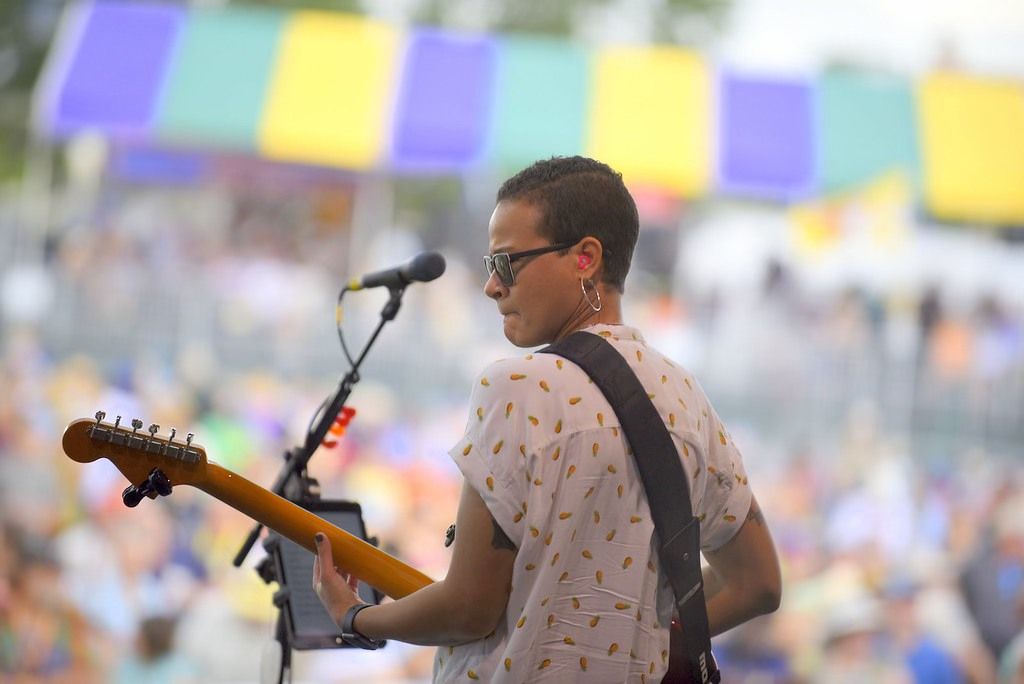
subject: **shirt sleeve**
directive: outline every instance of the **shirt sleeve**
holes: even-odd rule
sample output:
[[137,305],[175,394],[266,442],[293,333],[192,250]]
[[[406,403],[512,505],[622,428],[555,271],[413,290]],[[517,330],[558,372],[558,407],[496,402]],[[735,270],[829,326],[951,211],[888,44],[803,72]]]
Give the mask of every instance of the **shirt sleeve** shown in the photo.
[[531,449],[530,434],[530,421],[526,407],[532,383],[537,381],[531,378],[530,367],[520,359],[506,359],[492,364],[476,379],[470,399],[469,414],[465,434],[449,453],[468,483],[478,492],[496,521],[516,546],[521,546],[527,497],[524,463]]
[[705,445],[707,477],[702,503],[701,546],[707,550],[716,550],[732,539],[744,523],[750,507],[752,496],[741,453],[716,412],[709,406],[708,440]]

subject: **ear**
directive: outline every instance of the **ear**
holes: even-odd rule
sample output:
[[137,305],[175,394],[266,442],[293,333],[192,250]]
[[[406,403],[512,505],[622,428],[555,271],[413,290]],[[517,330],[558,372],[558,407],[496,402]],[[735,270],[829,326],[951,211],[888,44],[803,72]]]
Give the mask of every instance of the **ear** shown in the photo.
[[597,279],[597,274],[600,272],[603,265],[603,247],[601,243],[598,239],[591,236],[587,236],[580,241],[576,247],[577,258],[576,265],[578,274],[585,279]]

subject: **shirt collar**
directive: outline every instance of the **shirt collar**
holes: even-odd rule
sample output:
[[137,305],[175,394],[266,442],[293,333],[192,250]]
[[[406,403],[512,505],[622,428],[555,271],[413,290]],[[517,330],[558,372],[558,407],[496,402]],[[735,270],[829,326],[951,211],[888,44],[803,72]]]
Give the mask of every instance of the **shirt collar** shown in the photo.
[[629,341],[635,341],[646,344],[640,331],[634,327],[622,324],[613,324],[597,323],[580,329],[593,334],[599,334],[603,332],[610,333],[611,336],[620,340]]

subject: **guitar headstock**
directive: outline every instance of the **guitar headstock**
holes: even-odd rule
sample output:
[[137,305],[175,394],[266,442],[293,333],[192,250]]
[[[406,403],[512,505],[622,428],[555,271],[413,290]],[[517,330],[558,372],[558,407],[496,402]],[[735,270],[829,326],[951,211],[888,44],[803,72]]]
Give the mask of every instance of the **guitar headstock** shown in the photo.
[[[105,415],[102,411],[97,413],[94,420],[80,419],[71,422],[65,430],[62,441],[63,450],[71,459],[81,463],[88,463],[104,457],[111,461],[136,489],[139,497],[169,493],[172,485],[184,484],[197,485],[205,478],[207,458],[204,448],[192,443],[193,436],[190,432],[184,441],[175,441],[176,431],[173,427],[168,436],[159,436],[159,425],[150,425],[145,432],[140,431],[143,425],[141,420],[133,419],[129,427],[122,426],[120,415],[113,424],[102,422]],[[128,490],[125,491],[125,503],[131,506],[139,502],[130,503]],[[154,472],[160,473],[155,479]]]

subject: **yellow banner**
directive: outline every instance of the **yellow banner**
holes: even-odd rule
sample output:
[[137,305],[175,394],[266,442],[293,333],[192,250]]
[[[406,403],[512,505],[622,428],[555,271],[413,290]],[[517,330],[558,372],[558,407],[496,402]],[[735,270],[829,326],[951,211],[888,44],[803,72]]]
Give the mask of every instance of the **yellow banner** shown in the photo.
[[791,237],[799,255],[808,259],[820,257],[839,248],[858,249],[861,254],[870,255],[900,253],[912,240],[912,184],[904,172],[894,171],[882,175],[861,187],[841,194],[795,205],[788,211],[791,222]]
[[389,133],[393,83],[397,81],[396,67],[399,38],[397,30],[389,25],[350,15],[313,11],[301,11],[295,13],[285,29],[262,118],[259,142],[261,152],[271,157],[309,163],[363,169],[375,165],[383,155]]
[[672,47],[605,48],[597,54],[594,67],[587,154],[603,161],[622,172],[626,183],[661,186],[689,197],[706,193],[710,183],[712,146],[710,77],[704,61],[696,53]]
[[1024,84],[984,80],[963,75],[946,73],[928,76],[919,85],[919,111],[925,199],[930,210],[939,218],[1008,224],[1024,222]]

